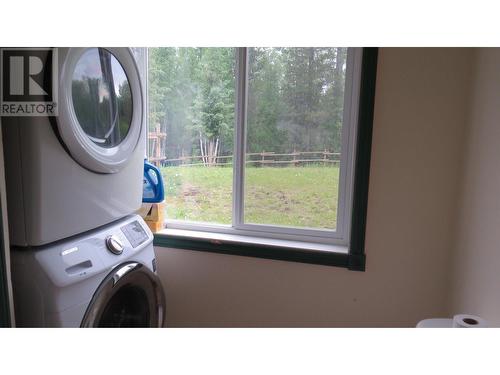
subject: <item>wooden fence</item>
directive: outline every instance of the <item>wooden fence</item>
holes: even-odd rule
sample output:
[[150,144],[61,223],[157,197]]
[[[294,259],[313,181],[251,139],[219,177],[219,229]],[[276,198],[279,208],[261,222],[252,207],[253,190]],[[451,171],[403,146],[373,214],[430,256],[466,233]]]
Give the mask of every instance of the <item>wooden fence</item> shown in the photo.
[[[296,151],[292,153],[282,153],[268,152],[264,151],[259,153],[246,153],[246,164],[258,166],[279,166],[292,165],[296,166],[314,163],[322,165],[334,165],[340,163],[340,153],[325,151],[305,151],[300,152]],[[160,166],[180,166],[184,167],[205,165],[202,160],[202,156],[187,156],[171,159],[150,158],[150,161]],[[233,155],[224,155],[215,157],[215,162],[205,166],[223,166],[232,165]]]
[[158,166],[162,164],[162,162],[167,159],[161,155],[165,155],[167,133],[161,131],[160,124],[155,124],[155,131],[148,131],[148,149],[149,161],[153,163]]

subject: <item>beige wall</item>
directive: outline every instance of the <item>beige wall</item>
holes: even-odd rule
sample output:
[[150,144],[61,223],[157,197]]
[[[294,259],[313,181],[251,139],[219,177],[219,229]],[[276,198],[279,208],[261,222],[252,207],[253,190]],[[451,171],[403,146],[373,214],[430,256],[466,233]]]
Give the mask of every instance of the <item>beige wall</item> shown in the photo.
[[167,324],[171,326],[413,326],[422,318],[445,315],[449,312],[450,253],[454,231],[461,166],[462,145],[466,119],[472,55],[470,49],[380,49],[379,56],[366,246],[367,259],[366,272],[354,272],[339,268],[163,248],[156,248],[160,275],[165,286],[168,301]]
[[500,48],[491,49],[483,48],[477,50],[473,91],[470,109],[469,128],[467,138],[467,156],[464,168],[463,188],[461,194],[461,213],[454,250],[455,270],[452,279],[453,298],[451,308],[451,313],[462,312],[476,314],[490,321],[494,326],[500,326]]

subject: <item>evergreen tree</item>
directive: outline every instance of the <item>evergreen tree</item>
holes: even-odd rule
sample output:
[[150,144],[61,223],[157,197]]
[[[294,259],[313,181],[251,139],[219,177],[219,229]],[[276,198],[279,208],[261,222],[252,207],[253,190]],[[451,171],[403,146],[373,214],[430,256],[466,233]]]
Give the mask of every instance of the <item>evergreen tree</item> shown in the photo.
[[[272,151],[282,153],[296,151],[320,151],[325,149],[340,152],[344,96],[347,48],[249,48],[248,96],[247,101],[247,152]],[[235,57],[233,48],[149,48],[149,115],[150,131],[159,127],[161,131],[167,133],[167,158],[176,158],[183,155],[203,156],[205,163],[212,164],[220,154],[229,155],[233,154],[233,140],[235,97]]]

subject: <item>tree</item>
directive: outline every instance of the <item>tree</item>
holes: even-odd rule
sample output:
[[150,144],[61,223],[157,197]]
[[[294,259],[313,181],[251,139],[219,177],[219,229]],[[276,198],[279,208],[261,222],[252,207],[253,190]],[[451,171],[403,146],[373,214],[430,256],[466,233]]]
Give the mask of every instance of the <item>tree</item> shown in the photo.
[[234,60],[234,53],[231,49],[219,48],[206,48],[198,50],[200,59],[195,72],[198,85],[196,96],[191,110],[192,128],[198,134],[200,154],[205,165],[211,166],[215,164],[220,151],[222,142],[229,142],[232,146],[232,139],[234,123]]
[[322,140],[322,134],[317,130],[327,121],[328,112],[322,102],[326,89],[329,84],[328,80],[329,62],[328,56],[329,48],[282,48],[285,69],[284,74],[283,98],[288,107],[286,120],[289,124],[293,143],[301,148],[308,150],[318,147]]
[[249,83],[247,110],[247,151],[252,152],[271,151],[284,152],[288,137],[287,131],[277,128],[282,114],[285,110],[281,95],[281,87],[283,79],[281,57],[278,50],[271,48],[252,48],[249,54],[249,64],[250,68],[248,77]]
[[232,133],[234,117],[234,50],[226,48],[151,48],[149,54],[149,86],[150,108],[149,121],[151,130],[159,124],[162,132],[167,132],[167,157],[174,158],[187,154],[202,154],[208,157],[206,163],[213,163],[221,150],[226,151],[232,148]]
[[335,152],[340,152],[341,142],[341,134],[343,119],[345,80],[345,74],[347,54],[347,48],[336,48],[330,50],[328,56],[328,63],[329,67],[328,72],[329,75],[327,88],[321,105],[324,107],[327,114],[327,120],[322,126],[325,139]]
[[[275,151],[279,152],[332,150],[340,152],[347,48],[249,48],[249,59],[247,111],[247,152]],[[149,53],[149,95],[150,125],[153,130],[158,123],[162,132],[167,132],[167,158],[176,158],[183,155],[202,156],[205,164],[212,165],[220,154],[227,155],[233,154],[233,140],[235,97],[235,57],[233,48],[150,48]]]
[[199,136],[200,147],[200,151],[204,165],[210,166],[216,163],[220,148],[221,137],[225,134],[230,133],[230,122],[232,118],[232,106],[226,102],[225,94],[223,90],[220,86],[208,86],[203,89],[199,98],[195,101],[193,111],[193,127],[197,132]]

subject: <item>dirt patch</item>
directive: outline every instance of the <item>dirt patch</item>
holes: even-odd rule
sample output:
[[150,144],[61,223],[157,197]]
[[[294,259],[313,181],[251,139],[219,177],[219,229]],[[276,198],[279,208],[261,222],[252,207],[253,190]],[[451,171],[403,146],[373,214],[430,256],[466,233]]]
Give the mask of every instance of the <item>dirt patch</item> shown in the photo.
[[200,193],[200,189],[197,187],[188,183],[184,183],[182,187],[182,191],[181,192],[182,196],[187,197],[192,197],[197,195]]

